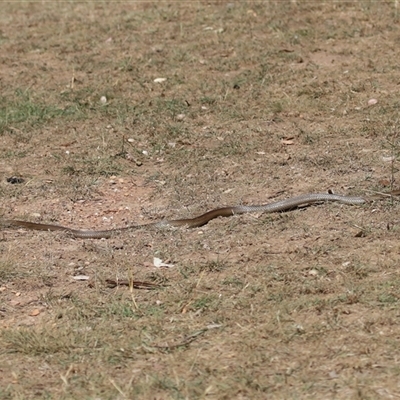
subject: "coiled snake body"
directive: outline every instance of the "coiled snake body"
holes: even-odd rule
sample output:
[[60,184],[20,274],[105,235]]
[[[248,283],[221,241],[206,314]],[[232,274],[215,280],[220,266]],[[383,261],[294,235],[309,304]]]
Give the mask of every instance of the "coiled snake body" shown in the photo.
[[[325,193],[310,193],[263,205],[241,205],[214,209],[194,218],[170,220],[162,220],[158,222],[140,225],[132,225],[124,227],[106,230],[83,230],[75,229],[59,225],[40,223],[36,223],[18,220],[4,220],[0,221],[0,225],[15,227],[20,227],[33,230],[56,231],[65,231],[77,238],[88,239],[92,239],[109,238],[117,233],[124,231],[145,228],[180,227],[184,226],[190,228],[200,227],[206,224],[211,220],[218,217],[228,217],[237,214],[242,214],[256,212],[270,213],[288,211],[303,205],[326,201],[337,202],[349,205],[358,205],[363,204],[370,200],[384,197],[384,195],[365,197],[359,197],[347,196]],[[398,192],[392,192],[387,196],[398,194]]]

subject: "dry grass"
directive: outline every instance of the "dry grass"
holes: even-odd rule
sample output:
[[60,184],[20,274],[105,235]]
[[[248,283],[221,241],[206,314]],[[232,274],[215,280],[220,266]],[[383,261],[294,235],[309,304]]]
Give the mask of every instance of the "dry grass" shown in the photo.
[[[363,194],[370,190],[386,191],[398,186],[399,83],[399,23],[397,2],[360,2],[227,2],[123,3],[27,2],[3,4],[0,17],[1,71],[0,137],[1,211],[4,217],[51,221],[76,227],[102,228],[194,215],[221,205],[257,204],[302,193],[332,189],[341,193]],[[217,220],[198,230],[130,231],[110,240],[78,241],[64,234],[2,230],[0,240],[0,397],[6,399],[52,398],[134,399],[395,398],[400,397],[398,355],[400,284],[397,203],[389,200],[361,207],[326,204],[279,215],[247,215]],[[141,280],[159,285],[158,289],[109,288],[106,279]],[[168,270],[152,267],[153,256],[176,265]],[[24,178],[22,184],[6,182],[12,176]],[[87,274],[89,283],[73,277]]]

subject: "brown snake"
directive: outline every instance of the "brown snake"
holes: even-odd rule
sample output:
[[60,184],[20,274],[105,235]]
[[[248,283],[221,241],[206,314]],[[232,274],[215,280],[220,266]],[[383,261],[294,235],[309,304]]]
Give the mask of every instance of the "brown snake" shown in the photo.
[[182,227],[193,228],[202,226],[206,224],[211,220],[218,217],[227,217],[235,215],[256,212],[270,213],[288,211],[303,205],[308,205],[313,203],[326,201],[337,202],[349,205],[359,205],[374,200],[383,198],[389,196],[400,194],[400,191],[392,191],[391,193],[365,197],[360,197],[346,196],[327,193],[310,193],[263,205],[240,205],[214,209],[194,218],[170,220],[162,220],[157,222],[140,225],[134,225],[106,230],[80,230],[58,225],[30,222],[18,220],[0,220],[0,225],[12,227],[20,227],[32,230],[57,231],[64,231],[77,238],[92,239],[109,238],[115,234],[124,231],[143,228]]

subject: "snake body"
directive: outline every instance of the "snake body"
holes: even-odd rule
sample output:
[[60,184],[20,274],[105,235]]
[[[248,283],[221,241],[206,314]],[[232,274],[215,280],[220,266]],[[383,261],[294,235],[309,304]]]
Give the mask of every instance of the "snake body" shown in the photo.
[[109,238],[119,232],[143,228],[183,227],[192,228],[203,226],[213,219],[220,217],[227,217],[239,214],[258,212],[270,213],[281,212],[291,210],[303,205],[307,205],[318,202],[338,202],[349,205],[358,205],[366,203],[371,198],[361,197],[347,196],[325,193],[310,193],[263,205],[240,205],[214,209],[194,218],[163,220],[157,222],[140,225],[132,225],[124,227],[106,230],[83,230],[70,228],[65,226],[16,220],[5,220],[1,221],[1,225],[16,227],[20,227],[32,230],[53,231],[64,231],[77,238],[88,239],[92,239]]

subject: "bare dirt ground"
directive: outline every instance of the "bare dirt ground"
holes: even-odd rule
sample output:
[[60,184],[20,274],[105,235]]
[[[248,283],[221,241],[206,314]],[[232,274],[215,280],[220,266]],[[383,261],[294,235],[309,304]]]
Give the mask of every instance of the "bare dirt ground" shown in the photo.
[[[298,194],[333,190],[337,193],[363,195],[373,191],[386,192],[398,187],[400,56],[400,28],[397,1],[310,2],[296,1],[258,2],[201,2],[145,3],[3,2],[0,17],[0,189],[2,218],[16,218],[90,229],[104,229],[171,218],[190,217],[222,205],[266,203]],[[321,204],[282,214],[246,215],[214,220],[202,228],[127,231],[107,240],[78,240],[65,233],[36,232],[3,227],[0,233],[0,398],[5,399],[267,399],[352,399],[400,398],[400,341],[399,203],[390,199],[363,206]],[[150,282],[159,285],[153,290],[107,285],[107,279]],[[154,256],[174,267],[158,268],[153,265]]]

